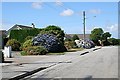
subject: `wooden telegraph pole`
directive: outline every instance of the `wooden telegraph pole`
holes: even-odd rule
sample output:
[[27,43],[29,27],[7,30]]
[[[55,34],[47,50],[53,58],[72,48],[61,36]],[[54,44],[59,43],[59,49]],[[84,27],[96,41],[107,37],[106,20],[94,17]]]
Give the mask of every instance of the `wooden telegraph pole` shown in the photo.
[[83,11],[83,34],[84,32],[83,36],[84,41],[85,39],[85,11]]

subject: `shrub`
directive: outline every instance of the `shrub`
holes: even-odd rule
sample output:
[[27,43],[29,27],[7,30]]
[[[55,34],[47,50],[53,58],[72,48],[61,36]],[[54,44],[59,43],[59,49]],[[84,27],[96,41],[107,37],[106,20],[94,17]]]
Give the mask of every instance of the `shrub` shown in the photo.
[[76,48],[77,48],[77,46],[75,42],[73,41],[67,41],[65,42],[65,46],[67,49]]
[[64,45],[55,35],[51,34],[39,34],[38,36],[34,37],[32,41],[34,46],[43,46],[50,52],[62,52],[67,51]]
[[23,56],[27,55],[27,52],[25,51],[21,51],[20,55],[21,54]]
[[22,50],[23,50],[28,47],[32,46],[32,40],[28,40],[24,42],[22,46]]
[[108,41],[113,45],[119,45],[119,41],[118,40],[114,38],[110,38]]
[[10,41],[9,39],[6,45],[7,46],[11,46],[13,51],[17,51],[20,50],[20,46],[21,46],[20,42],[14,39],[10,39]]
[[75,41],[75,40],[79,40],[79,39],[78,35],[74,34],[76,35],[73,35],[72,40]]
[[68,38],[66,38],[65,41],[72,41],[72,39]]
[[22,54],[24,54],[27,55],[25,54],[30,55],[43,55],[47,53],[48,52],[47,49],[42,46],[32,46],[25,48],[24,52],[25,50],[25,52],[20,53]]
[[103,41],[103,45],[106,46],[108,46],[112,44],[108,41]]
[[25,41],[29,40],[33,38],[33,36],[27,36],[25,39]]

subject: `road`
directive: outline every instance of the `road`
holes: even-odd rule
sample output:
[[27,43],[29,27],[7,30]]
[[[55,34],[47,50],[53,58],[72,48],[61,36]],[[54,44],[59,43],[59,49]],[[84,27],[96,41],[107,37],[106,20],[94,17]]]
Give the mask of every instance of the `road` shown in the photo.
[[116,46],[111,46],[107,47],[102,47],[102,49],[97,50],[81,56],[79,55],[72,55],[70,54],[66,56],[74,56],[74,57],[70,59],[68,63],[64,63],[58,64],[49,68],[36,73],[32,75],[25,78],[25,80],[32,78],[118,78],[118,47]]

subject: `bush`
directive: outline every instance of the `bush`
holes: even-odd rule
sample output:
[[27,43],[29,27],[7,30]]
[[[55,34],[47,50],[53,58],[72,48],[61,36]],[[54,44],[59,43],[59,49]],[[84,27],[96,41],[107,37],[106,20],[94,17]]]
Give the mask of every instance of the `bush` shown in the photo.
[[67,51],[64,45],[55,35],[51,34],[39,34],[38,36],[34,37],[32,41],[34,46],[43,46],[50,52],[62,52]]
[[66,38],[65,41],[72,41],[72,39],[68,38]]
[[21,51],[20,55],[21,54],[23,56],[27,55],[27,52],[25,51]]
[[20,50],[20,46],[21,46],[20,42],[14,39],[10,39],[10,41],[9,39],[6,45],[7,46],[11,46],[13,51],[19,51]]
[[33,38],[33,36],[27,36],[25,39],[25,41],[29,40]]
[[75,40],[79,40],[79,39],[78,35],[74,34],[76,35],[73,35],[72,40],[75,41]]
[[67,49],[76,48],[77,48],[77,46],[75,42],[73,41],[67,41],[65,42],[65,46]]
[[24,42],[22,46],[22,50],[23,50],[28,47],[32,46],[32,40],[28,40]]
[[46,49],[42,46],[32,46],[25,48],[24,52],[20,53],[24,55],[24,54],[27,55],[25,54],[30,55],[43,55],[47,53],[48,52],[47,49]]
[[108,46],[112,44],[108,41],[103,41],[103,45],[106,46]]
[[108,41],[113,45],[119,45],[119,41],[118,40],[114,38],[110,38]]

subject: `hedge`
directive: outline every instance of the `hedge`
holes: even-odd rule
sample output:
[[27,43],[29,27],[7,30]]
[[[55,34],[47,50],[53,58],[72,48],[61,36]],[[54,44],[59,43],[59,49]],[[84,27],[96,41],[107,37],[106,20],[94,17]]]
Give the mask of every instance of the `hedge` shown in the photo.
[[38,36],[36,35],[40,33],[41,34],[48,34],[46,33],[50,34],[54,34],[64,45],[64,37],[65,35],[63,30],[60,30],[62,29],[57,26],[51,25],[49,26],[45,27],[47,28],[37,29],[39,28],[25,29],[15,30],[11,30],[9,34],[10,34],[9,38],[11,39],[15,39],[22,43],[25,42],[25,38],[29,36],[36,37],[34,36]]
[[27,29],[15,30],[11,30],[10,35],[9,39],[10,38],[11,39],[15,39],[22,43],[24,42],[26,37],[29,36],[35,36],[40,33],[41,29],[34,28],[32,29]]

